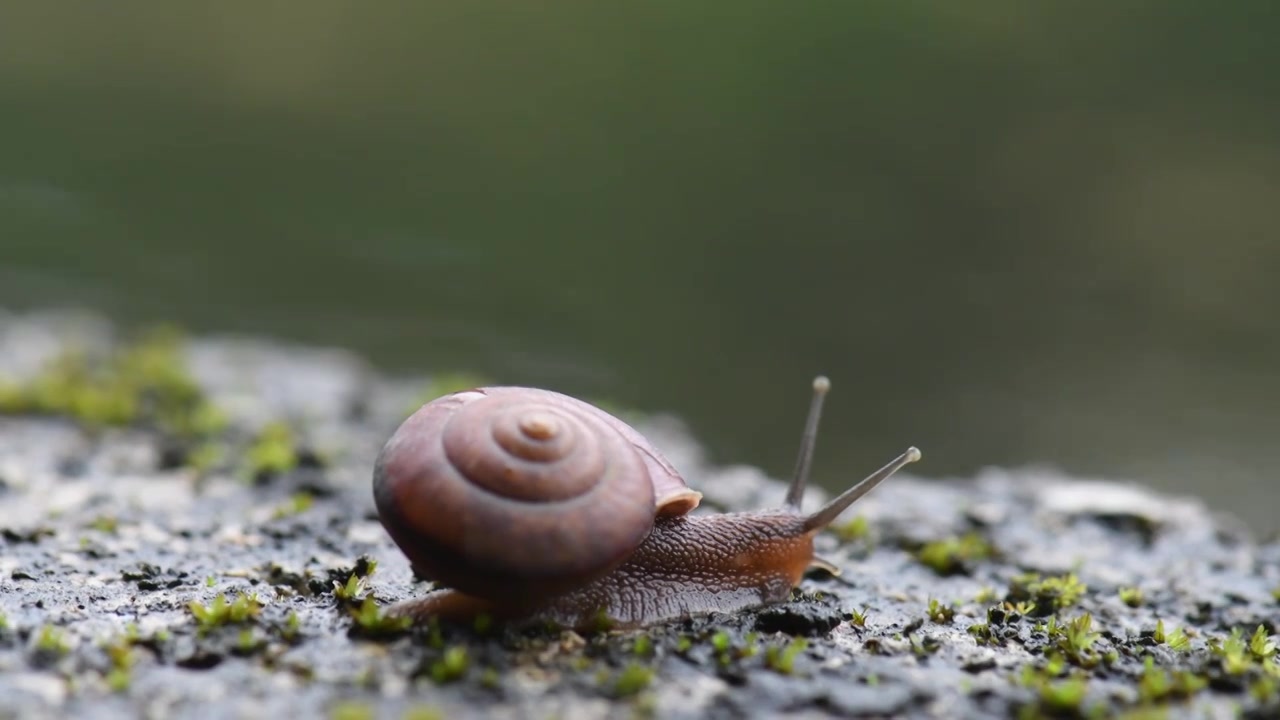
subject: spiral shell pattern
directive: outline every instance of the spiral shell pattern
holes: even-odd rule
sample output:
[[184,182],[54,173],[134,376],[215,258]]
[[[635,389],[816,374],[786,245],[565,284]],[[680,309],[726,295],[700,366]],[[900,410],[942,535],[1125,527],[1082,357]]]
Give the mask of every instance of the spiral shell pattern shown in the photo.
[[485,388],[449,395],[426,404],[400,426],[381,452],[374,473],[374,496],[383,524],[420,573],[456,589],[482,596],[522,593],[535,597],[586,582],[615,568],[643,542],[652,527],[656,507],[652,460],[634,444],[635,434],[615,418],[586,403],[555,392],[528,388]]

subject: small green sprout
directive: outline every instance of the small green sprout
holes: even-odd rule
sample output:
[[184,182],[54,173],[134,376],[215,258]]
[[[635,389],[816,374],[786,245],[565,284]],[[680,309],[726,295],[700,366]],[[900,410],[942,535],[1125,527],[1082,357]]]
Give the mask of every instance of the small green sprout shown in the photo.
[[1278,586],[1271,591],[1273,599],[1278,603],[1280,603],[1280,586]]
[[206,587],[211,588],[215,586],[216,582],[216,578],[213,574],[206,577],[205,583]]
[[1143,604],[1144,600],[1144,593],[1139,587],[1121,587],[1118,592],[1120,598],[1122,602],[1130,607],[1136,608]]
[[865,628],[869,608],[865,608],[861,611],[851,611],[849,621],[853,625],[861,628]]
[[1248,672],[1252,668],[1254,663],[1240,628],[1233,628],[1230,635],[1224,640],[1214,639],[1209,642],[1210,651],[1219,661],[1224,672],[1230,675],[1242,675]]
[[635,662],[627,664],[613,681],[611,686],[612,694],[616,697],[630,697],[638,694],[647,688],[653,679],[654,671],[648,667]]
[[831,531],[841,540],[845,542],[851,542],[865,538],[869,536],[870,527],[867,519],[863,516],[859,515],[844,523],[831,526]]
[[8,620],[4,613],[0,613],[0,633],[9,629]]
[[769,645],[765,651],[765,666],[782,674],[789,675],[793,673],[795,660],[809,645],[804,638],[794,638],[786,646]]
[[301,621],[296,611],[291,609],[281,630],[281,637],[287,641],[291,642],[296,640],[300,637]]
[[237,640],[236,649],[236,653],[242,655],[252,655],[260,648],[262,644],[253,627],[246,627],[240,631]]
[[980,535],[972,532],[959,537],[930,542],[919,549],[916,554],[917,559],[940,575],[949,575],[966,572],[969,564],[992,557],[993,549],[989,542]]
[[682,635],[677,640],[675,649],[677,653],[685,654],[692,648],[693,640],[688,636]]
[[1055,631],[1050,633],[1050,637],[1057,637],[1057,647],[1069,659],[1077,665],[1090,669],[1096,666],[1101,659],[1092,648],[1101,635],[1092,631],[1092,617],[1090,613],[1086,613],[1060,626],[1055,622],[1051,622]]
[[465,677],[469,664],[467,648],[461,645],[456,645],[448,648],[440,659],[433,663],[430,668],[430,674],[435,682],[441,684],[452,682]]
[[392,616],[384,613],[371,596],[367,596],[358,607],[350,611],[354,619],[356,627],[363,633],[370,636],[386,636],[398,634],[408,630],[412,623],[412,618],[400,616]]
[[1265,661],[1274,657],[1277,653],[1277,644],[1275,638],[1270,637],[1263,625],[1259,625],[1256,629],[1250,641],[1249,648],[1250,652],[1257,661]]
[[1166,630],[1162,619],[1157,621],[1157,624],[1152,636],[1156,643],[1168,645],[1171,649],[1181,652],[1186,651],[1190,649],[1190,640],[1182,629],[1176,628]]
[[338,581],[333,581],[333,596],[340,601],[345,602],[349,602],[358,600],[361,593],[364,589],[365,583],[365,578],[354,573],[348,577],[348,581],[344,584]]
[[928,617],[934,622],[940,624],[949,624],[953,619],[956,611],[951,607],[941,603],[935,598],[930,598],[928,606]]

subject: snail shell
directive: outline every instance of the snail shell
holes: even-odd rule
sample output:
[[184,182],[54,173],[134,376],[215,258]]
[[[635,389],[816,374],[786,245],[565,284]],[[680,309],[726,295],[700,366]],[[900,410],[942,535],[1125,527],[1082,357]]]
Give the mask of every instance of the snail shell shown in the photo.
[[669,462],[633,428],[590,404],[553,391],[518,387],[495,387],[449,394],[424,405],[401,425],[384,446],[374,469],[374,498],[385,528],[420,575],[473,595],[491,597],[512,594],[526,598],[548,596],[605,575],[626,560],[649,536],[656,516],[682,516],[697,506],[702,494],[690,489]]

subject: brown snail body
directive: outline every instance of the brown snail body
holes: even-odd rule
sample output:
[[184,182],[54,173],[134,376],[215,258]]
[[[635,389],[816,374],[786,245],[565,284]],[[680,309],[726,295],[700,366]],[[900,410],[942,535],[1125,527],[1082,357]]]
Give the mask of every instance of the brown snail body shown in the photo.
[[506,621],[547,621],[571,628],[595,627],[603,621],[615,627],[632,627],[713,612],[732,612],[787,600],[808,566],[827,564],[813,556],[813,537],[849,505],[920,454],[914,447],[811,515],[799,511],[823,398],[830,384],[818,378],[798,465],[783,508],[723,514],[689,514],[701,501],[661,453],[631,427],[592,405],[552,391],[513,387],[482,388],[451,394],[427,403],[404,422],[383,447],[374,469],[374,497],[382,524],[420,575],[447,587],[392,607],[390,613],[422,619],[433,617],[464,621],[483,615]]

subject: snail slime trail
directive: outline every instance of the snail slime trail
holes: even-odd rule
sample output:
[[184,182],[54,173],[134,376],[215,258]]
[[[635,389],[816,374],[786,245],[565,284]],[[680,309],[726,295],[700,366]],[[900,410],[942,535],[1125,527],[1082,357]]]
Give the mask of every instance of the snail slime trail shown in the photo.
[[702,500],[661,453],[634,428],[591,404],[553,391],[522,387],[485,387],[449,394],[426,403],[398,427],[380,452],[373,470],[373,494],[381,523],[420,576],[434,581],[442,588],[390,607],[390,615],[470,622],[482,613],[498,621],[551,623],[584,631],[605,623],[627,629],[714,612],[732,612],[787,601],[808,566],[832,567],[813,553],[813,536],[860,498],[921,454],[913,447],[809,515],[801,511],[823,404],[831,382],[817,377],[794,472],[783,507],[719,514],[690,514]]

